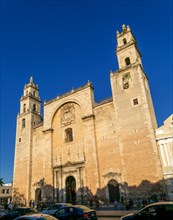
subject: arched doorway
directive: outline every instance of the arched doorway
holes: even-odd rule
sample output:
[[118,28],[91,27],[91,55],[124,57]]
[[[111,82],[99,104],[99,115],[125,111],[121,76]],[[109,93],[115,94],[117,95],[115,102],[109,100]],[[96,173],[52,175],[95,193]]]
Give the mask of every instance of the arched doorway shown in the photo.
[[41,200],[41,189],[39,188],[38,187],[35,191],[35,204],[39,204],[39,203]]
[[67,176],[66,183],[66,202],[68,202],[74,204],[75,204],[76,200],[76,181],[74,177],[73,176],[69,176],[68,178]]
[[110,180],[108,184],[109,197],[110,203],[114,202],[116,198],[117,201],[121,200],[120,199],[119,186],[117,181],[115,180]]

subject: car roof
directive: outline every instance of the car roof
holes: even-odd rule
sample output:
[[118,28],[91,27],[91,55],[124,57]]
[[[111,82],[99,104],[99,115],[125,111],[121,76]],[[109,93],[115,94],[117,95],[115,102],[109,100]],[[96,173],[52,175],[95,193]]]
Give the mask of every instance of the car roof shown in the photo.
[[[16,219],[28,218],[26,219],[32,219],[33,217],[37,219],[37,218],[46,217],[50,217],[48,218],[52,217],[53,219],[53,216],[47,215],[48,214],[36,213],[38,214],[27,215],[21,216]],[[55,219],[56,218],[54,218],[54,219]]]
[[147,205],[141,209],[136,211],[136,213],[138,213],[147,208],[155,206],[163,205],[164,206],[169,205],[173,205],[173,202],[169,201],[159,201],[161,202],[152,203],[148,205]]
[[66,206],[62,207],[56,211],[60,211],[58,210],[65,208],[69,208],[70,207],[75,208],[77,206],[70,204],[66,204]]
[[23,209],[31,209],[31,210],[35,208],[27,207],[17,207],[12,209],[15,209],[13,210],[20,209],[22,210]]
[[73,205],[70,203],[54,203],[56,204],[52,204],[51,206],[56,205]]
[[87,210],[93,211],[93,210],[86,206],[82,205],[74,205],[70,204],[72,205],[68,204],[64,207],[63,207],[58,210],[56,211],[58,211],[63,208],[71,208],[69,207],[73,208],[77,208],[82,209],[86,211]]
[[89,207],[82,205],[75,205],[75,207],[80,208],[84,210],[88,210],[92,211],[94,210],[89,208]]
[[153,203],[147,206],[160,205],[173,205],[173,202],[169,201],[162,201],[154,203]]

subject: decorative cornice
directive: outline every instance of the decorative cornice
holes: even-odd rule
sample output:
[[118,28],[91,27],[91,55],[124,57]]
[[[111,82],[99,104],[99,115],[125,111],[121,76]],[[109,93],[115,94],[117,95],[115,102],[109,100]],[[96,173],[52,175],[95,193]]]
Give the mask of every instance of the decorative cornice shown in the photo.
[[118,52],[136,43],[133,39],[131,41],[126,44],[125,44],[121,46],[117,47],[116,52]]
[[114,100],[112,99],[114,98],[111,97],[101,100],[93,105],[95,106],[93,107],[96,107],[100,105],[107,104],[105,103],[112,102]]
[[87,115],[83,117],[82,116],[82,120],[86,120],[91,118],[95,118],[95,115],[93,114],[89,114],[91,115]]
[[34,99],[34,100],[39,102],[40,104],[41,102],[41,101],[40,97],[33,96],[30,94],[31,95],[22,96],[20,99],[20,101],[24,100],[28,98]]
[[44,133],[50,133],[51,132],[52,134],[54,129],[50,128],[42,131]]
[[169,139],[173,139],[173,138],[172,134],[171,136],[167,135],[167,136],[156,137],[156,141],[165,140]]
[[76,89],[73,88],[72,90],[64,94],[60,95],[57,97],[51,100],[47,101],[44,102],[44,106],[45,106],[55,101],[57,101],[57,98],[59,100],[66,97],[71,95],[72,94],[76,93],[89,87],[93,90],[93,87],[91,82],[89,80],[88,83],[83,86],[81,86]]
[[73,161],[68,161],[65,163],[61,165],[54,166],[54,169],[59,168],[65,168],[73,166],[84,165],[85,161],[83,159],[82,161],[78,161],[74,162],[75,161],[71,162]]
[[117,172],[109,172],[105,174],[104,173],[103,177],[106,178],[118,176],[121,176],[121,173]]

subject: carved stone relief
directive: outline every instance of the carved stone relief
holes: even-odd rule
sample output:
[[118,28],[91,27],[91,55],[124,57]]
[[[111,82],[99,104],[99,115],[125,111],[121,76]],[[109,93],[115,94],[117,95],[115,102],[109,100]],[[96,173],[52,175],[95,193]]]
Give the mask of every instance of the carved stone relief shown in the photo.
[[124,89],[128,89],[129,87],[129,85],[130,73],[125,73],[122,78],[123,88]]
[[61,116],[61,125],[64,126],[68,125],[75,121],[75,108],[73,103],[68,103],[64,105],[61,109],[61,114],[60,112]]

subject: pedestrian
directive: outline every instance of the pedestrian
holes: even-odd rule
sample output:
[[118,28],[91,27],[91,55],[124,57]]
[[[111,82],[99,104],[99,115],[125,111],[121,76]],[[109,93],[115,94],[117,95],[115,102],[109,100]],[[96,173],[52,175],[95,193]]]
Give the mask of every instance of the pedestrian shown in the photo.
[[34,200],[32,200],[31,205],[32,209],[33,208],[35,207],[35,203]]
[[124,208],[124,198],[125,197],[121,196],[120,203],[120,207],[118,207],[122,210],[124,210],[125,206]]
[[139,198],[137,198],[136,203],[137,208],[140,209],[141,207],[141,199]]
[[118,202],[115,198],[114,203],[114,208],[117,209],[118,209]]
[[132,209],[133,207],[133,202],[131,198],[130,198],[128,203],[129,209]]
[[8,207],[8,205],[7,202],[4,206],[4,210],[5,208],[7,211]]
[[124,198],[125,197],[121,196],[121,203],[124,204]]
[[91,197],[90,202],[90,207],[93,207],[93,199]]
[[13,207],[11,201],[8,205],[8,210],[11,211]]
[[99,202],[97,198],[96,201],[96,208],[99,208]]
[[146,199],[145,198],[142,200],[142,204],[144,208],[148,203]]

